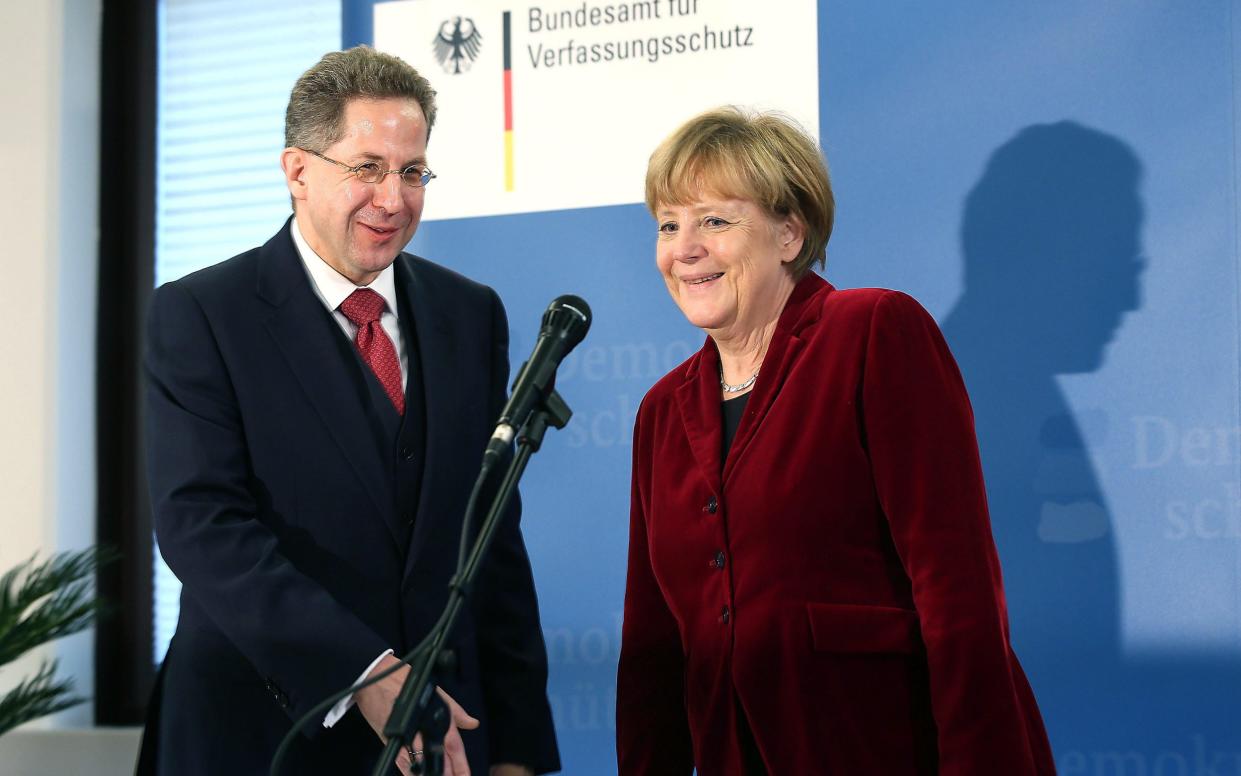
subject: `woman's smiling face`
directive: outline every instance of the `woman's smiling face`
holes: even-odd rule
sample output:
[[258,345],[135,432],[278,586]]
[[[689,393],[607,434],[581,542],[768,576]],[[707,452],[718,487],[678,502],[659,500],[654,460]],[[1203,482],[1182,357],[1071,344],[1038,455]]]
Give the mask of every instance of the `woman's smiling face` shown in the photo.
[[658,225],[657,264],[670,293],[688,321],[710,333],[743,334],[776,318],[795,281],[787,265],[797,256],[802,244],[802,230],[793,218],[773,218],[752,201],[700,192],[693,201],[677,204],[661,204],[656,213]]

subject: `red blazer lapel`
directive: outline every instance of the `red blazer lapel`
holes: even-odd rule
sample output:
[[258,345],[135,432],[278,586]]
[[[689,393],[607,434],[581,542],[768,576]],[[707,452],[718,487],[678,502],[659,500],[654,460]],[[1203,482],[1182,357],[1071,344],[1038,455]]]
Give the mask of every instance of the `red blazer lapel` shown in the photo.
[[722,443],[720,411],[719,356],[713,341],[708,337],[704,345],[686,371],[686,381],[677,389],[676,394],[687,439],[697,465],[713,493],[719,496],[721,489],[721,471],[720,462]]
[[801,354],[804,343],[797,334],[816,321],[822,305],[816,302],[819,293],[835,291],[831,285],[815,274],[809,273],[799,281],[781,315],[760,374],[722,472],[720,465],[722,441],[718,350],[709,336],[695,359],[686,369],[686,381],[677,389],[676,394],[687,439],[699,469],[714,492],[719,494],[722,482],[727,478],[760,426]]
[[798,335],[804,329],[818,320],[822,306],[819,294],[834,292],[833,286],[812,272],[800,279],[781,314],[743,418],[737,430],[722,476],[727,480],[780,393],[785,381],[794,368],[803,350],[804,342]]

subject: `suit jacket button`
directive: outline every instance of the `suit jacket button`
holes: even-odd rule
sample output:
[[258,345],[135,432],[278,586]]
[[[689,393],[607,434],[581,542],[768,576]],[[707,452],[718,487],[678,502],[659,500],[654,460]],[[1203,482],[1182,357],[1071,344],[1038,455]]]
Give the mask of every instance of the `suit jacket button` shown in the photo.
[[722,607],[720,619],[721,623],[727,625],[730,619],[730,608],[726,605]]
[[400,451],[401,458],[407,461],[413,460],[415,455],[413,449],[409,447],[403,447]]
[[716,498],[712,495],[707,502],[705,508],[704,506],[704,511],[711,514],[715,514],[718,509],[718,502]]
[[712,565],[717,569],[724,569],[726,558],[724,551],[720,550],[714,556]]

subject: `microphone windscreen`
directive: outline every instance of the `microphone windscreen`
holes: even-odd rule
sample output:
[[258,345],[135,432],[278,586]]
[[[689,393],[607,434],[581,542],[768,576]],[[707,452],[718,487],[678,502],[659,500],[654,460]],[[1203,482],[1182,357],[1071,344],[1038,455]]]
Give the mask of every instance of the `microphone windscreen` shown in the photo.
[[543,330],[548,333],[555,333],[565,338],[570,349],[575,346],[584,338],[592,323],[592,313],[588,304],[579,296],[568,294],[557,297],[552,301],[543,316]]

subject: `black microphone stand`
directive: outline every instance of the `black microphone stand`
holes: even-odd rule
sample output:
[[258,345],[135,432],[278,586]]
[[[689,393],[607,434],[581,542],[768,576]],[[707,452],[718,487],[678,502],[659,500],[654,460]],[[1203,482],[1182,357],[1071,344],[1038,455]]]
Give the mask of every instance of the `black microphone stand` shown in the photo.
[[[465,604],[490,543],[531,455],[539,450],[548,427],[564,428],[573,412],[554,389],[532,411],[516,437],[516,450],[496,492],[467,559],[450,581],[449,599],[436,629],[428,638],[429,644],[413,663],[384,728],[387,744],[373,771],[373,776],[385,776],[401,747],[412,744],[415,733],[421,733],[424,759],[421,768],[412,772],[429,776],[441,776],[443,772],[443,741],[451,723],[450,711],[435,691],[434,677],[453,668],[455,659],[445,645],[452,633],[461,609]],[[490,476],[493,460],[486,457],[475,485],[475,492],[481,492]],[[464,525],[469,526],[473,517],[468,507]]]

